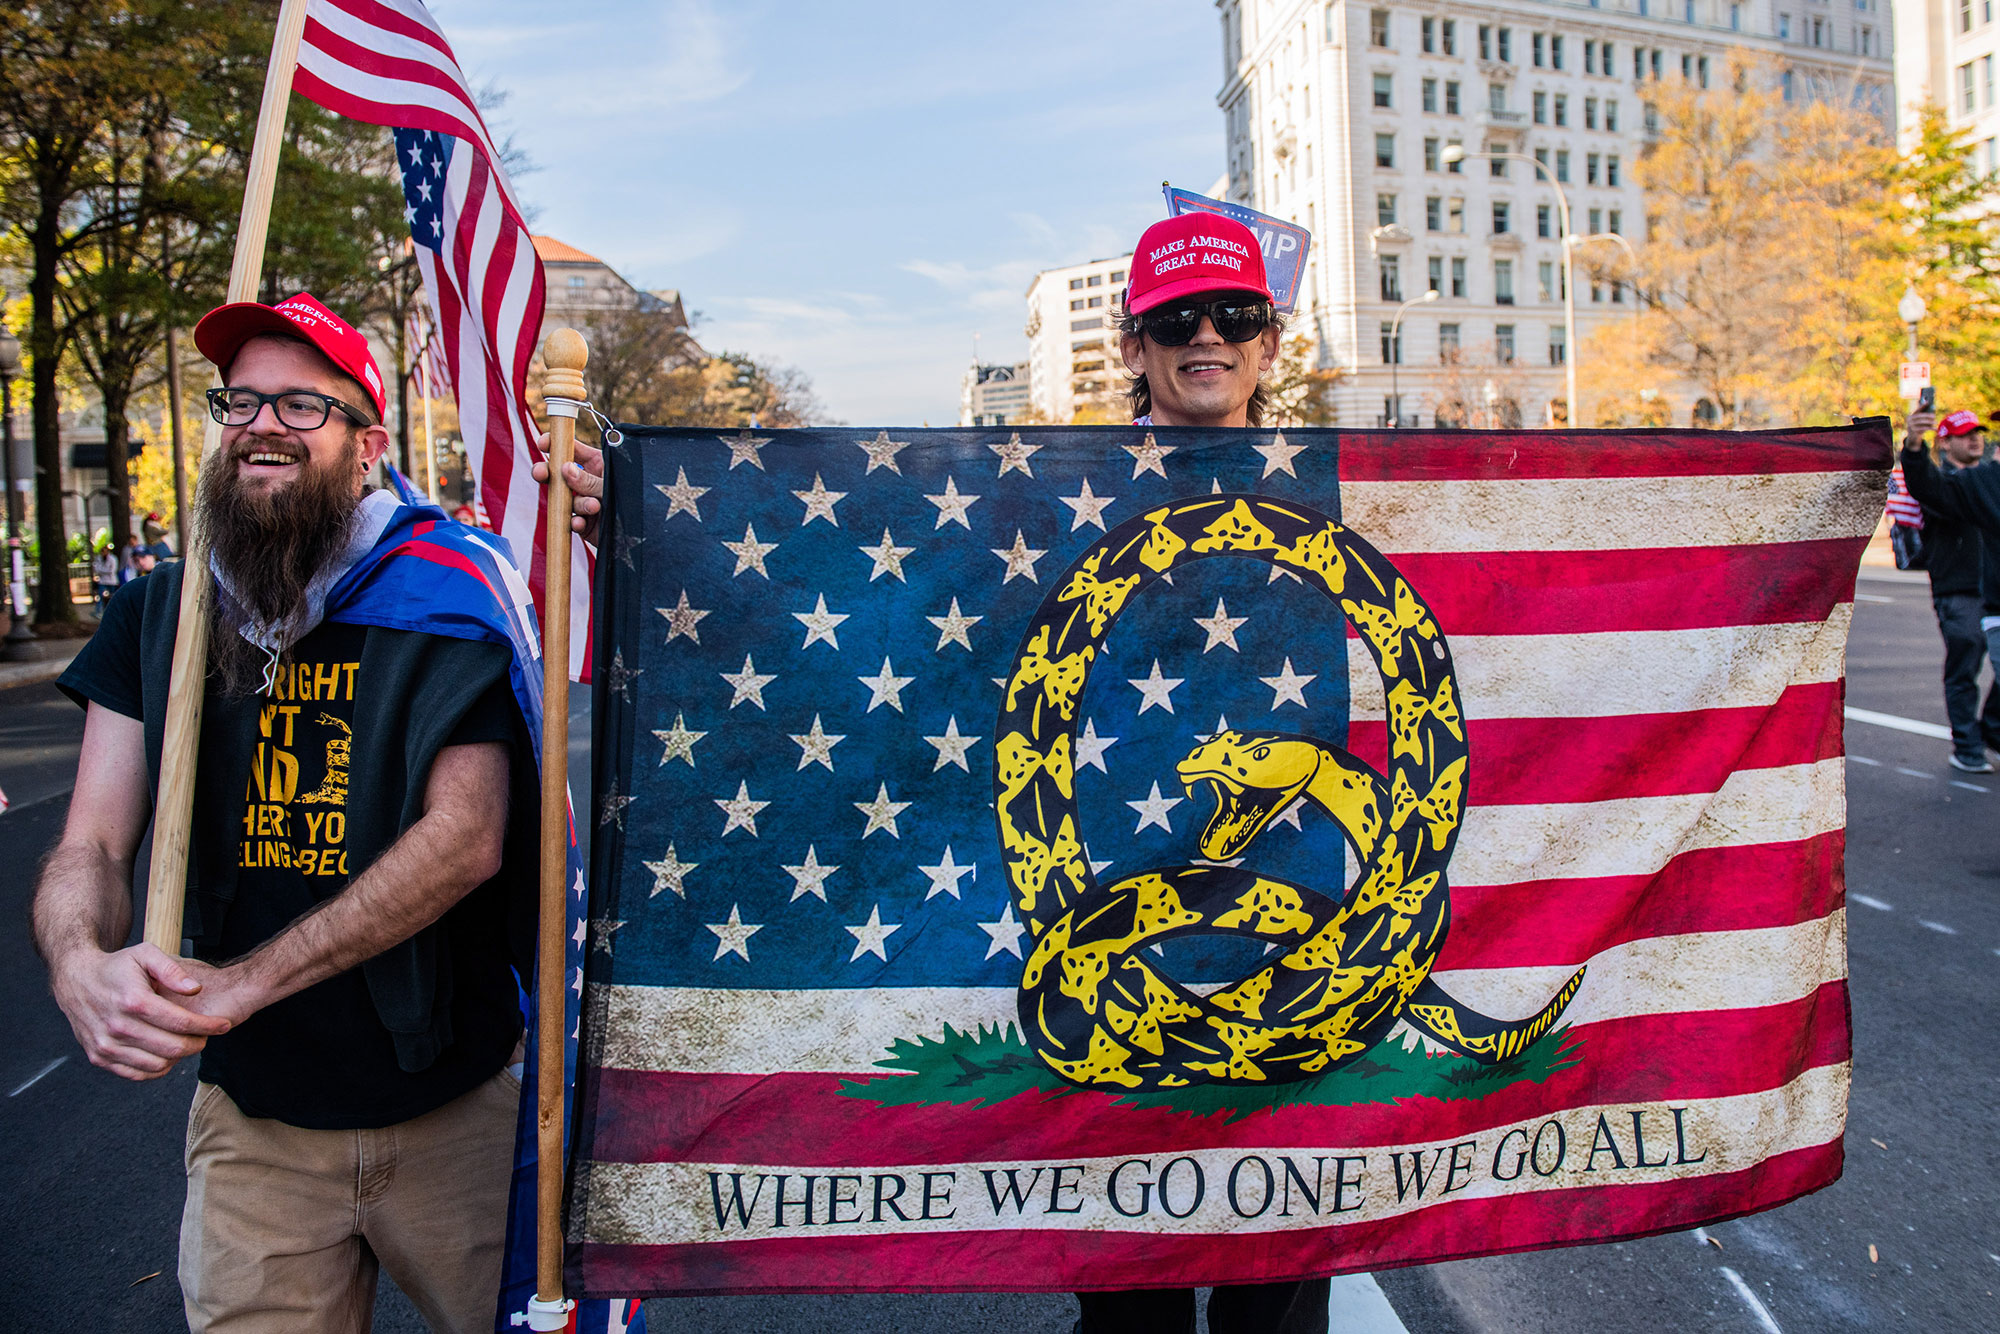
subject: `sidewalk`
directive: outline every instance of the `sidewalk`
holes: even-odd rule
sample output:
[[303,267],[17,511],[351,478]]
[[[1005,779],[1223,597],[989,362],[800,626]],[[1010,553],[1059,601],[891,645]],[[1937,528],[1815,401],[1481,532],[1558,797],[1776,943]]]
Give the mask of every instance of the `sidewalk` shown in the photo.
[[[18,662],[0,662],[0,693],[15,687],[51,681],[58,677],[85,644],[89,642],[87,638],[38,641],[38,648],[44,656],[37,660]],[[5,702],[4,694],[0,694],[0,704]]]

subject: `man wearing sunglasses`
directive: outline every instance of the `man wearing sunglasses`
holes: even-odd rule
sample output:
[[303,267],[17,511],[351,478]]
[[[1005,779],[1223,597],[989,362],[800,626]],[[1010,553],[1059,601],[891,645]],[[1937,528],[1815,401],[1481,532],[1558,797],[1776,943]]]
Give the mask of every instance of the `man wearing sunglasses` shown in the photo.
[[494,1320],[520,1085],[511,1069],[522,1030],[514,968],[533,955],[519,928],[532,923],[537,779],[507,644],[423,630],[486,612],[379,575],[419,535],[450,521],[363,483],[388,446],[382,379],[362,335],[308,294],[271,307],[243,302],[209,312],[194,335],[225,381],[207,397],[222,440],[200,474],[197,507],[215,579],[189,866],[186,960],[127,940],[133,856],[150,820],[178,617],[180,565],[124,586],[59,685],[88,710],[78,777],[64,833],[39,882],[33,921],[55,995],[92,1063],[130,1080],[155,1080],[192,1055],[201,1063],[189,1123],[180,1276],[193,1330],[365,1329],[383,1265],[437,1330],[489,1330]]
[[1239,222],[1215,215],[1195,213],[1162,220],[1146,230],[1135,249],[1120,324],[1122,358],[1133,379],[1129,391],[1138,425],[1244,428],[1262,425],[1268,392],[1261,381],[1276,361],[1283,324],[1267,284],[1261,249],[1252,233]]
[[[1122,355],[1132,379],[1129,391],[1136,425],[1247,428],[1262,425],[1268,394],[1261,380],[1276,360],[1283,325],[1267,283],[1261,248],[1250,231],[1232,219],[1191,213],[1156,223],[1143,234],[1133,256],[1120,326]],[[1217,1334],[1325,1334],[1329,1327],[1330,1279],[1216,1286],[1207,1309],[1209,1328]],[[1191,1334],[1195,1327],[1196,1290],[1184,1287],[1079,1293],[1078,1334]]]

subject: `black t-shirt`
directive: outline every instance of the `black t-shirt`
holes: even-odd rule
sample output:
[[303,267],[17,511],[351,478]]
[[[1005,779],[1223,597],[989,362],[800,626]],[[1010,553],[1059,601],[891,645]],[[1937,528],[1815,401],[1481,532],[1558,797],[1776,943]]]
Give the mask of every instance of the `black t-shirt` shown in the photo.
[[[374,1128],[394,1124],[439,1107],[488,1079],[505,1063],[521,1033],[520,1008],[501,913],[484,890],[476,890],[441,919],[438,981],[441,996],[448,987],[452,1040],[430,1067],[415,1073],[400,1069],[391,1035],[380,1021],[361,969],[351,969],[267,1006],[227,1034],[209,1040],[200,1060],[200,1077],[223,1088],[245,1113],[314,1129]],[[372,797],[347,785],[356,691],[368,688],[358,671],[367,627],[327,622],[298,642],[272,693],[230,698],[211,687],[204,703],[205,727],[253,726],[257,736],[249,773],[224,774],[197,763],[196,837],[235,847],[236,889],[215,947],[203,955],[217,964],[246,955],[337,892],[365,868],[350,865],[344,845],[348,806]],[[143,599],[136,580],[113,597],[98,631],[57,682],[73,698],[141,718],[139,639]],[[445,744],[524,743],[517,705],[503,679],[470,708]]]

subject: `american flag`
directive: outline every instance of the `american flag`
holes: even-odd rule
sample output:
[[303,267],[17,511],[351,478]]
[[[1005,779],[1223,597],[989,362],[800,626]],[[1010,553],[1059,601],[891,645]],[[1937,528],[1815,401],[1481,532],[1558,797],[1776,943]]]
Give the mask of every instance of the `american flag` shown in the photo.
[[[631,432],[614,456],[604,615],[620,655],[597,682],[598,793],[577,1173],[568,1223],[585,1292],[1112,1288],[1263,1281],[1646,1234],[1771,1207],[1839,1176],[1850,1048],[1844,931],[1843,656],[1858,561],[1880,512],[1889,451],[1880,427],[1759,434],[1091,430]],[[1037,612],[1125,525],[1217,494],[1252,493],[1335,516],[1401,572],[1448,639],[1470,765],[1449,873],[1449,931],[1429,979],[1493,1017],[1534,1015],[1579,967],[1588,970],[1555,1031],[1500,1066],[1477,1066],[1402,1026],[1319,1082],[1130,1092],[1068,1088],[1022,1040],[1027,972],[1055,929],[1030,927],[995,821],[1009,795],[1006,687],[1028,663]],[[1080,859],[1101,882],[1194,861],[1213,795],[1181,786],[1174,761],[1225,729],[1305,734],[1387,774],[1405,746],[1363,617],[1260,561],[1224,555],[1144,576],[1076,690],[1070,755]],[[1319,807],[1291,806],[1249,845],[1244,869],[1354,897],[1351,849]],[[1239,935],[1190,935],[1126,957],[1163,970],[1197,1000],[1276,959]]]
[[1891,522],[1915,529],[1921,529],[1924,523],[1922,507],[1908,491],[1900,466],[1891,470],[1886,505],[1886,512]]
[[407,322],[406,342],[410,353],[410,372],[421,372],[418,381],[426,397],[448,397],[454,393],[443,342],[435,333],[424,308],[412,306]]
[[[451,384],[457,387],[461,433],[483,510],[523,560],[538,607],[541,601],[546,561],[544,530],[545,491],[531,480],[531,466],[541,458],[527,395],[527,377],[544,310],[545,277],[502,164],[447,41],[419,0],[309,0],[295,87],[320,105],[351,118],[394,128],[411,230]],[[571,674],[588,680],[591,554],[580,540],[572,539]]]

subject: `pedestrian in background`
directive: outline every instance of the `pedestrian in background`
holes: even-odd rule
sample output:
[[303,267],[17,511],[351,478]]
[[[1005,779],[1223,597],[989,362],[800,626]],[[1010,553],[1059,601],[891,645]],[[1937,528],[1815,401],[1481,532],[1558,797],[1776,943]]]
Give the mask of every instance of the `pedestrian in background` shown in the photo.
[[[1910,415],[1904,443],[1903,468],[1906,487],[1924,510],[1924,546],[1937,620],[1945,646],[1943,681],[1946,708],[1953,735],[1952,767],[1971,774],[1994,771],[1985,754],[1988,745],[2000,740],[2000,681],[1989,690],[1982,712],[1978,689],[1979,670],[1990,652],[1984,623],[1989,611],[1982,588],[1986,546],[2000,547],[2000,469],[1979,467],[1985,454],[1986,432],[1977,414],[1960,409],[1941,418],[1923,410]],[[1934,425],[1943,462],[1933,463],[1923,437]],[[2000,630],[2000,597],[1996,597],[1992,623]],[[1993,592],[2000,596],[2000,569],[1996,569]],[[1977,499],[1984,494],[1992,498],[1983,510]]]
[[91,564],[95,603],[100,616],[109,600],[122,582],[119,555],[108,541],[105,546],[94,554]]

